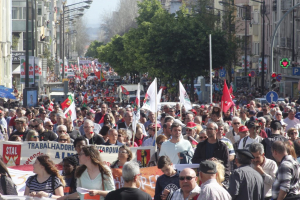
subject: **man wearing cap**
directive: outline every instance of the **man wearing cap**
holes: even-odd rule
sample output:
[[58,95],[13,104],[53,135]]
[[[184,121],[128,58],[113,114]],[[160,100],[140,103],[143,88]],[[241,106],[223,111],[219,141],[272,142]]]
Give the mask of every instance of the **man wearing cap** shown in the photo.
[[199,142],[199,135],[196,134],[196,132],[197,124],[193,122],[188,122],[185,128],[186,128],[186,134],[183,138],[187,140],[191,143],[192,147],[195,148]]
[[27,123],[27,118],[25,117],[20,117],[15,120],[16,129],[12,134],[11,133],[9,137],[10,139],[13,135],[17,135],[20,136],[23,141],[27,138],[26,137],[28,130],[26,130],[27,125],[26,121]]
[[264,192],[265,200],[270,200],[272,196],[272,185],[275,179],[276,173],[278,169],[276,162],[270,159],[267,159],[264,155],[264,148],[262,144],[260,143],[253,143],[249,146],[249,150],[255,158],[252,161],[251,167],[256,170],[256,171],[262,175],[264,182]]
[[286,130],[290,130],[288,129],[293,128],[300,129],[300,123],[299,119],[295,118],[296,111],[295,108],[291,108],[288,113],[288,117],[287,117],[283,120],[287,125]]
[[148,128],[149,139],[148,137],[145,141],[144,139],[142,146],[155,146],[155,128],[157,128],[157,132],[161,127],[160,124],[156,124],[156,125],[153,123],[151,123]]
[[209,122],[207,125],[207,130],[206,128],[208,138],[202,142],[198,143],[195,153],[193,157],[192,162],[196,164],[200,163],[201,161],[209,159],[210,160],[214,160],[218,159],[222,161],[225,168],[225,181],[228,181],[229,176],[230,172],[229,167],[229,156],[228,149],[226,145],[226,144],[219,140],[217,138],[216,133],[217,135],[218,126],[217,124],[213,122]]
[[279,163],[278,167],[278,171],[277,171],[275,180],[272,186],[272,198],[278,200],[288,199],[292,200],[299,200],[300,198],[300,193],[299,189],[300,185],[300,171],[299,164],[294,159],[291,155],[288,155],[286,146],[285,146],[284,142],[280,141],[275,141],[272,145],[272,154],[276,162]]
[[252,116],[253,118],[256,114],[256,112],[252,110],[250,110],[249,113],[249,120]]
[[198,200],[207,200],[205,199],[214,200],[230,200],[232,199],[229,193],[217,182],[216,177],[217,170],[216,167],[216,163],[213,161],[205,160],[200,163],[199,170],[199,178],[202,183],[201,186],[201,190],[200,194],[197,199]]
[[262,141],[262,143],[264,147],[265,157],[269,159],[271,159],[275,161],[272,155],[271,146],[272,148],[272,143],[279,140],[284,142],[288,140],[283,136],[280,134],[282,125],[280,121],[275,120],[271,122],[270,126],[272,133],[270,137],[266,138]]
[[240,137],[240,140],[233,144],[233,146],[235,150],[238,149],[239,144],[241,140],[245,137],[249,135],[249,128],[248,130],[247,126],[241,126],[239,127],[239,131],[238,133]]
[[239,143],[238,149],[243,149],[248,148],[249,145],[254,142],[258,142],[258,143],[262,142],[263,138],[259,136],[260,130],[261,132],[261,128],[258,123],[259,122],[254,121],[250,121],[247,123],[247,127],[249,130],[249,136],[244,137]]
[[236,151],[236,163],[238,167],[238,168],[233,171],[230,176],[229,181],[229,187],[228,191],[234,200],[263,200],[264,198],[264,185],[262,176],[255,170],[251,167],[250,168],[251,160],[255,158],[250,152],[249,150],[245,149],[239,149],[237,150]]

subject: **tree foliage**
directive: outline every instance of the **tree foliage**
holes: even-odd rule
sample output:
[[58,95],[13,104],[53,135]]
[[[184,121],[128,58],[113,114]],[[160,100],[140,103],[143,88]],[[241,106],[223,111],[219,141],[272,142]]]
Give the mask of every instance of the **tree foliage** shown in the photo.
[[208,74],[209,68],[209,35],[212,34],[212,48],[213,56],[212,58],[213,68],[218,68],[225,65],[228,61],[229,50],[225,32],[220,29],[218,16],[207,15],[204,11],[203,7],[197,7],[191,11],[185,8],[184,4],[176,14],[171,14],[163,9],[159,1],[155,0],[145,0],[138,4],[139,15],[136,19],[137,23],[137,28],[133,28],[121,36],[116,36],[108,43],[104,46],[97,48],[100,61],[107,62],[120,74],[130,73],[147,72],[153,77],[158,77],[167,84],[171,84],[180,80],[186,80],[193,84],[193,80],[198,76]]
[[105,44],[103,44],[103,43],[96,40],[94,41],[92,41],[89,46],[86,53],[85,52],[85,57],[91,57],[96,58],[98,55],[97,48]]

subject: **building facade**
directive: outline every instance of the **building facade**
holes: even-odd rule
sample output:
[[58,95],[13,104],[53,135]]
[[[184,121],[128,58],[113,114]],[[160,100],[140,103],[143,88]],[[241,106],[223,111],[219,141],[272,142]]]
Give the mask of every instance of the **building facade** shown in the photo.
[[12,87],[11,66],[11,48],[12,44],[11,27],[12,29],[11,20],[11,1],[0,1],[0,31],[0,81],[0,85],[3,85],[10,88]]

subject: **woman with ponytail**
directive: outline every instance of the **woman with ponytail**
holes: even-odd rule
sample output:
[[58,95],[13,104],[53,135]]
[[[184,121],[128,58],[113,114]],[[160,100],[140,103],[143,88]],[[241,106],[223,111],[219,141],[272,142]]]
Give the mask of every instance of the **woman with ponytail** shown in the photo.
[[26,187],[24,195],[29,195],[29,196],[42,198],[43,197],[53,198],[56,199],[64,195],[64,190],[63,188],[65,184],[63,177],[59,174],[59,170],[55,167],[55,165],[48,155],[42,155],[38,156],[34,164],[33,165],[33,172],[37,174],[29,177],[26,182]]

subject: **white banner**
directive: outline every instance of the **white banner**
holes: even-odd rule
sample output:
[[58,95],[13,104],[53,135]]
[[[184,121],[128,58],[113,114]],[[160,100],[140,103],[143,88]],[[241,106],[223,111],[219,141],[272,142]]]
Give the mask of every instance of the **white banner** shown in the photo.
[[[34,163],[36,157],[40,155],[45,154],[49,155],[52,161],[56,164],[60,163],[63,159],[63,158],[77,153],[74,148],[73,144],[66,144],[54,142],[47,141],[33,142],[16,142],[0,141],[0,153],[3,157],[3,161],[9,166],[26,165],[30,165]],[[133,155],[133,160],[140,162],[144,166],[146,165],[155,151],[155,147],[151,146],[144,147],[130,147]],[[108,165],[117,160],[118,155],[118,151],[120,146],[112,145],[108,146],[102,145],[95,145],[101,152],[101,158]]]

